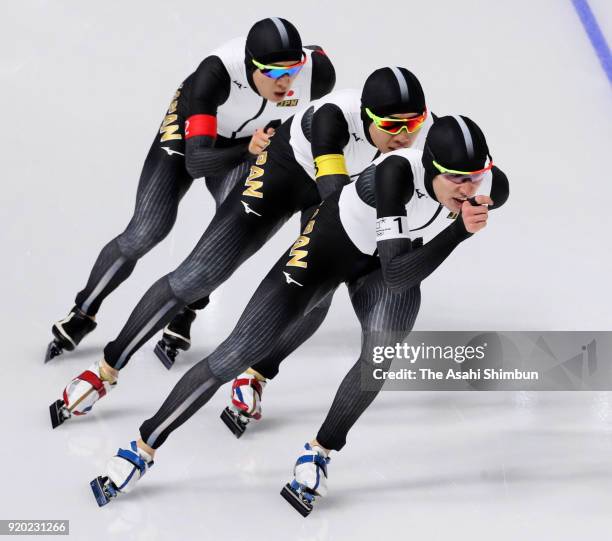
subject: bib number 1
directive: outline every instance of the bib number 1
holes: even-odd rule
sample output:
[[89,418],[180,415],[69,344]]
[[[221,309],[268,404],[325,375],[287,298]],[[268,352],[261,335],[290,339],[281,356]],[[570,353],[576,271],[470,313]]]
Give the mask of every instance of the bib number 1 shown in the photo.
[[402,238],[409,238],[409,230],[406,216],[391,216],[377,219],[376,224],[376,231],[377,241]]

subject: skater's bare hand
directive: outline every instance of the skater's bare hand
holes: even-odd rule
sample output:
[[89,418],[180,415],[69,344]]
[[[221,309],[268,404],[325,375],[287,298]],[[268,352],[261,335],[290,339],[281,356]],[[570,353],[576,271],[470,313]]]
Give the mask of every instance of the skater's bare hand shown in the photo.
[[493,203],[492,199],[485,195],[478,195],[475,199],[477,206],[472,205],[468,200],[462,203],[461,216],[466,230],[470,233],[475,233],[481,230],[486,226],[488,217],[488,206],[492,205]]
[[254,155],[258,155],[265,150],[270,143],[271,137],[275,134],[275,130],[272,128],[268,128],[266,133],[262,128],[255,130],[248,147],[249,152]]

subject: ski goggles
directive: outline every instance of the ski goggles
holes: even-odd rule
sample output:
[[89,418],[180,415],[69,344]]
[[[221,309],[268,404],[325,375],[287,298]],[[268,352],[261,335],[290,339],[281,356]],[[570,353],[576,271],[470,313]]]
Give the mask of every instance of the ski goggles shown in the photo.
[[463,171],[448,169],[441,165],[434,159],[432,162],[435,168],[448,180],[454,183],[459,184],[465,181],[476,182],[480,182],[483,178],[486,172],[491,170],[494,165],[491,155],[488,155],[489,163],[482,169],[474,171]]
[[252,58],[252,63],[260,70],[262,74],[269,78],[276,80],[287,75],[290,77],[297,75],[307,61],[307,57],[305,53],[302,53],[303,57],[300,62],[288,66],[272,65],[266,65],[259,62]]
[[419,130],[427,117],[427,109],[420,116],[408,118],[379,117],[366,107],[365,112],[379,130],[392,135],[396,135],[400,133],[404,130],[408,133],[413,133]]

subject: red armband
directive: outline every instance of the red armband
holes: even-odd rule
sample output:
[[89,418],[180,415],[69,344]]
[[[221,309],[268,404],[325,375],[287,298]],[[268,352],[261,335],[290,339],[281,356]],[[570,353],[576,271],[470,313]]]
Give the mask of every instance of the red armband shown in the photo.
[[217,134],[217,118],[214,116],[206,114],[197,114],[189,117],[185,123],[185,140],[195,136],[208,136],[216,138]]

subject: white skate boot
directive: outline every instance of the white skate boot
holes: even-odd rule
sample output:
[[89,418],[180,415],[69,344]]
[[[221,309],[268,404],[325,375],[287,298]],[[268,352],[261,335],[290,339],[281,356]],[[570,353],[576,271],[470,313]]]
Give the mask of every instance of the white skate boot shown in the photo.
[[97,502],[100,507],[106,505],[109,501],[120,493],[127,493],[134,489],[136,484],[154,464],[152,457],[144,450],[138,447],[136,441],[132,441],[128,449],[119,448],[116,455],[107,462],[107,471],[105,476],[99,476],[90,482],[90,486],[93,492]]

